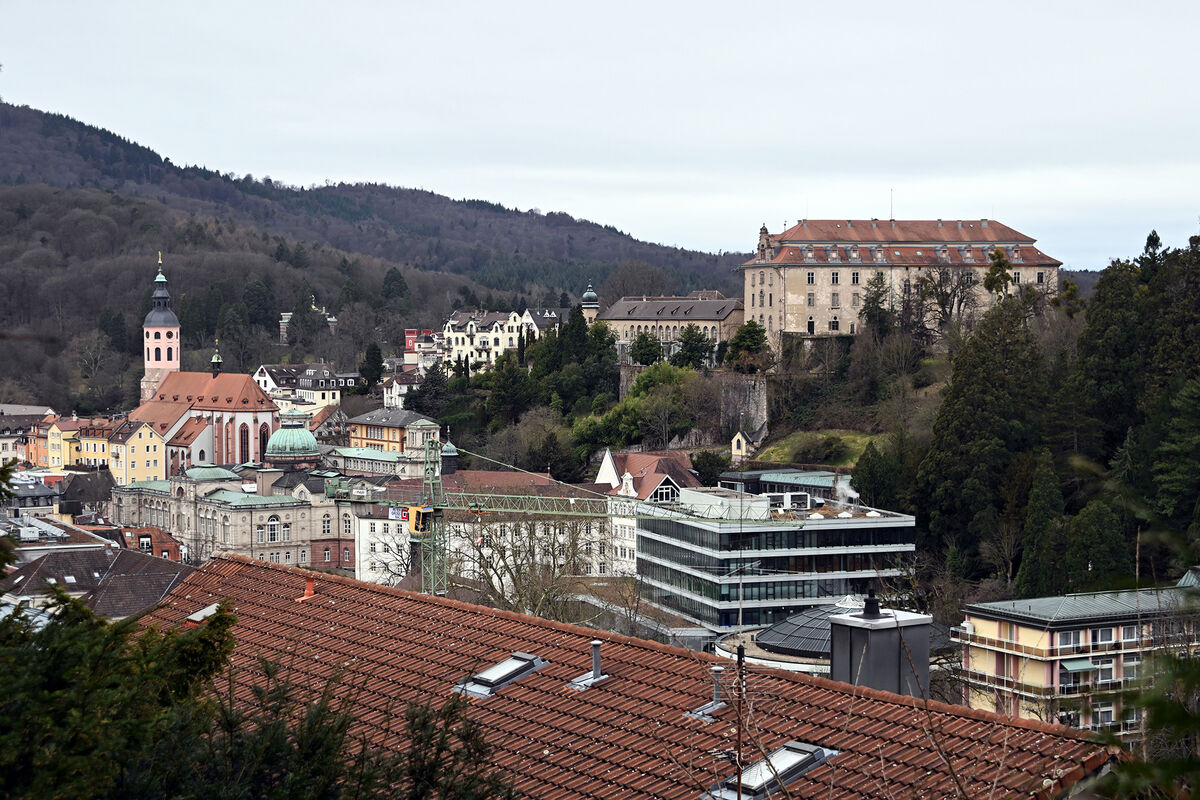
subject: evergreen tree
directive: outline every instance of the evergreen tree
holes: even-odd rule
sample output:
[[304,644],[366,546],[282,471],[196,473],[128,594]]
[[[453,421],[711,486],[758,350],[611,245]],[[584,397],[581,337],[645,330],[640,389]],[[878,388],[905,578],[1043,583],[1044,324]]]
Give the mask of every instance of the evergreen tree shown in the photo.
[[895,327],[895,316],[891,308],[889,287],[883,273],[876,273],[865,285],[859,317],[865,332],[869,332],[878,339],[886,338]]
[[517,346],[517,361],[521,366],[525,366],[526,362],[526,348],[527,346],[524,326],[522,327],[518,333]]
[[1191,529],[1200,533],[1200,378],[1194,378],[1183,384],[1171,403],[1172,415],[1168,423],[1166,436],[1158,448],[1153,467],[1157,509],[1178,529]]
[[360,367],[360,374],[367,382],[367,390],[371,391],[379,381],[383,372],[383,359],[380,346],[373,341],[366,347],[365,358]]
[[631,345],[630,356],[636,363],[649,366],[662,359],[662,349],[658,339],[647,331],[637,333]]
[[6,798],[181,798],[214,797],[226,800],[340,800],[394,797],[469,800],[513,797],[513,789],[489,767],[490,750],[479,724],[465,714],[469,704],[456,694],[436,708],[409,703],[403,719],[407,740],[398,754],[376,749],[355,733],[350,699],[333,680],[308,698],[285,681],[280,666],[263,661],[261,675],[230,672],[228,687],[214,685],[233,648],[233,616],[222,606],[198,628],[179,631],[142,630],[133,619],[109,625],[76,601],[60,595],[45,626],[22,615],[9,615],[0,622],[0,669],[4,670],[7,691],[0,700],[0,790]]
[[866,505],[875,508],[890,509],[895,507],[896,480],[898,471],[893,459],[878,450],[873,441],[868,443],[853,469],[851,480],[851,487],[859,493],[862,502]]
[[267,283],[261,280],[254,280],[247,284],[243,290],[242,301],[247,309],[250,324],[258,326],[271,330],[278,324],[278,311],[272,289]]
[[765,328],[755,321],[750,320],[738,328],[734,336],[730,339],[724,362],[737,371],[747,373],[764,372],[772,366],[773,358],[767,340]]
[[1133,560],[1118,516],[1104,499],[1093,499],[1069,523],[1067,529],[1066,560],[1061,575],[1067,582],[1067,590],[1074,592],[1082,592],[1112,589],[1133,579]]
[[1040,397],[1041,358],[1035,341],[1024,323],[1024,313],[1017,300],[1005,300],[988,311],[953,359],[953,375],[933,424],[933,439],[916,475],[922,522],[927,521],[932,548],[942,552],[957,542],[961,556],[968,563],[976,556],[977,543],[968,532],[972,518],[987,507],[998,508],[998,491],[1014,455],[1030,448],[1038,439],[1036,408]]
[[491,375],[491,392],[486,403],[486,408],[489,418],[513,424],[530,406],[534,398],[534,388],[532,387],[528,371],[518,364],[511,354],[506,353],[498,359]]
[[995,296],[1005,295],[1012,280],[1012,266],[1001,248],[994,248],[989,255],[990,265],[984,279],[984,287],[991,294]]
[[711,340],[702,332],[699,326],[694,323],[688,323],[680,332],[678,341],[679,347],[670,359],[671,365],[696,369],[701,369],[707,365],[713,349]]
[[587,356],[588,344],[588,327],[581,306],[576,306],[570,313],[566,322],[562,327],[558,339],[561,352],[561,363],[565,365],[582,361]]
[[406,398],[405,404],[407,408],[435,420],[440,417],[450,399],[448,383],[444,370],[438,362],[428,369],[422,382],[415,390],[409,392]]
[[719,451],[703,450],[692,454],[691,459],[692,466],[703,486],[714,486],[718,484],[720,475],[729,469],[731,461],[729,454]]
[[1022,559],[1013,588],[1015,597],[1039,597],[1061,594],[1065,587],[1063,555],[1065,548],[1063,517],[1064,504],[1060,486],[1049,451],[1043,450],[1038,459],[1029,494],[1024,526]]

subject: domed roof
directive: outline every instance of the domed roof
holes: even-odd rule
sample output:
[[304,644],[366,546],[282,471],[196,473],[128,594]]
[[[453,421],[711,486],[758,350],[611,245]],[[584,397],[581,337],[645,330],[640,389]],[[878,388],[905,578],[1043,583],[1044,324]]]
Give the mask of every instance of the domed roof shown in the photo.
[[320,455],[318,443],[315,437],[307,428],[308,413],[296,411],[280,413],[281,427],[272,434],[268,442],[264,458],[266,462],[283,461],[304,461],[317,459]]
[[232,472],[223,468],[204,462],[198,462],[193,466],[185,470],[183,474],[188,479],[199,481],[238,480],[239,476]]
[[152,300],[153,307],[144,319],[144,327],[176,327],[180,325],[178,318],[171,308],[170,296],[167,287],[167,281],[161,267],[161,255],[159,271],[155,279]]
[[830,658],[831,638],[829,617],[839,614],[851,613],[862,608],[862,601],[852,596],[847,596],[836,604],[811,607],[776,623],[755,635],[755,643],[764,650],[784,655],[815,658]]
[[445,445],[441,449],[441,457],[457,457],[459,454],[455,446],[448,440]]
[[581,298],[581,304],[585,306],[594,305],[598,305],[598,296],[590,282]]

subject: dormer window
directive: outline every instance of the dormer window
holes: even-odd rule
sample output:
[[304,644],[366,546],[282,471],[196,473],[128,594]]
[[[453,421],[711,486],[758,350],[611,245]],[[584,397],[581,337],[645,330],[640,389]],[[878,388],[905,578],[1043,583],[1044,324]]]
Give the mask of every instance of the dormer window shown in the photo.
[[831,246],[829,249],[829,260],[834,261],[839,260],[839,254],[837,246]]
[[472,676],[453,688],[455,692],[481,698],[487,698],[506,686],[545,666],[548,662],[536,656],[515,651],[510,657]]
[[707,800],[755,800],[779,793],[792,781],[820,765],[839,753],[816,745],[792,741],[773,751],[764,758],[749,765],[740,775],[741,797],[737,797],[739,778],[736,774],[717,784],[706,794],[701,796]]
[[853,247],[851,250],[851,254],[850,256],[852,260],[857,260],[859,257],[859,251],[857,247]]
[[811,245],[806,248],[806,258],[812,259],[814,255],[814,250]]

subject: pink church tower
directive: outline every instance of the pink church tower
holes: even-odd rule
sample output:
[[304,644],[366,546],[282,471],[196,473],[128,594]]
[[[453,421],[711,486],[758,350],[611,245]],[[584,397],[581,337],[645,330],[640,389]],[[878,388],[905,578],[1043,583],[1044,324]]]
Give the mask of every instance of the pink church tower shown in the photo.
[[166,280],[162,270],[162,259],[160,251],[158,275],[155,279],[152,297],[153,307],[144,320],[144,375],[141,382],[141,402],[152,399],[165,376],[180,369],[180,323],[172,308]]

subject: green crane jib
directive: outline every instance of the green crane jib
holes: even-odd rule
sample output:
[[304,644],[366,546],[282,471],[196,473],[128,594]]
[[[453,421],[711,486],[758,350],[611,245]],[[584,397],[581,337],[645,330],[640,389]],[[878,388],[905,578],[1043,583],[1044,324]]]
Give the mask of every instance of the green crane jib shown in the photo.
[[400,499],[375,497],[370,489],[351,490],[345,479],[327,479],[326,496],[330,499],[401,508],[401,520],[407,522],[412,541],[419,544],[421,569],[422,593],[445,594],[448,586],[447,566],[448,544],[445,516],[446,511],[470,514],[505,513],[551,517],[609,517],[633,519],[676,519],[730,524],[775,525],[796,527],[802,523],[793,516],[757,511],[763,507],[756,504],[754,513],[740,504],[736,506],[682,507],[668,503],[660,504],[633,498],[606,496],[560,496],[537,494],[510,495],[473,491],[444,491],[441,478],[440,444],[435,438],[425,442],[423,483],[419,495],[414,488],[411,497]]

